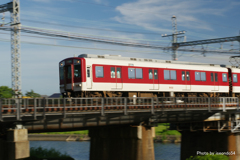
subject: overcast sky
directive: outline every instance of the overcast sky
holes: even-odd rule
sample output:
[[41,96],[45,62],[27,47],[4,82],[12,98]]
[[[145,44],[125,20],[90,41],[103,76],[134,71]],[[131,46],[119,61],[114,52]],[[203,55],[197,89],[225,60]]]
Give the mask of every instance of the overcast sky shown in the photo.
[[[240,25],[239,14],[240,1],[236,0],[130,0],[46,0],[20,0],[21,23],[23,27],[28,26],[38,28],[64,32],[71,34],[97,38],[149,44],[164,46],[171,46],[171,38],[168,37],[162,38],[161,34],[172,34],[172,22],[171,18],[174,14],[177,18],[177,28],[179,31],[186,30],[185,34],[187,41],[236,36],[239,36]],[[110,45],[99,43],[86,41],[60,40],[52,37],[46,38],[39,38],[38,35],[21,33],[21,61],[22,91],[24,94],[32,89],[37,93],[49,95],[53,93],[59,93],[58,62],[65,58],[81,54],[114,54],[129,57],[151,58],[156,59],[171,60],[171,51],[165,51],[153,49]],[[4,85],[11,87],[11,65],[10,32],[6,31],[0,31],[0,86]],[[229,55],[211,54],[206,53],[204,58],[203,53],[178,52],[178,61],[187,61],[220,64],[229,64]],[[221,48],[227,50],[239,50],[239,42],[226,43],[210,45],[204,45],[203,47],[209,50],[217,50]],[[9,13],[0,14],[1,18],[5,15],[5,23],[10,22],[10,18]],[[10,2],[10,0],[0,0],[0,5]],[[183,40],[179,38],[179,43]]]

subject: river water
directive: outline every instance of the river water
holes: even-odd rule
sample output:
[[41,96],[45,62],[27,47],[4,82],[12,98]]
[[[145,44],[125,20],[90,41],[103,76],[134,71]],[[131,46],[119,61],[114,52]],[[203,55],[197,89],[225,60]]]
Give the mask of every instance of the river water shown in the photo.
[[[30,141],[30,147],[39,147],[46,148],[48,149],[53,148],[63,153],[67,153],[68,154],[76,160],[89,160],[89,156],[90,142],[88,141],[76,141],[72,142],[60,141]],[[166,144],[160,143],[154,143],[155,156],[155,160],[179,160],[180,158],[180,144],[176,144],[170,143]]]

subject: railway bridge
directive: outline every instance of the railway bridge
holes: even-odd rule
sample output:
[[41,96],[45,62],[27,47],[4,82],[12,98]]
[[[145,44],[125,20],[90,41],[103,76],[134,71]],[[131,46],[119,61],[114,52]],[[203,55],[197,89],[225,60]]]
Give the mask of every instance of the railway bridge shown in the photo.
[[158,123],[171,123],[172,128],[179,130],[182,134],[181,153],[181,160],[184,160],[189,157],[206,152],[211,153],[219,153],[230,154],[230,160],[240,159],[240,149],[237,144],[240,143],[240,122],[239,99],[235,97],[151,97],[114,97],[102,98],[70,98],[54,99],[50,98],[18,99],[0,99],[0,123],[1,127],[0,148],[0,159],[21,159],[29,156],[29,148],[28,133],[79,130],[88,129],[91,139],[90,156],[90,160],[110,160],[114,159],[139,160],[154,160],[154,148],[153,144],[154,128]]

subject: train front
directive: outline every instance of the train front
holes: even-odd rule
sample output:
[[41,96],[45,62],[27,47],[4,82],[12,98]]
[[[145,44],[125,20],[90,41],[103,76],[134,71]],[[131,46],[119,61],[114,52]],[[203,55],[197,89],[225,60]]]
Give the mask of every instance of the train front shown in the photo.
[[82,92],[82,84],[84,81],[85,69],[84,71],[85,62],[84,58],[72,57],[73,58],[69,58],[62,60],[59,64],[59,69],[60,87],[60,91],[64,98],[65,97],[80,97]]

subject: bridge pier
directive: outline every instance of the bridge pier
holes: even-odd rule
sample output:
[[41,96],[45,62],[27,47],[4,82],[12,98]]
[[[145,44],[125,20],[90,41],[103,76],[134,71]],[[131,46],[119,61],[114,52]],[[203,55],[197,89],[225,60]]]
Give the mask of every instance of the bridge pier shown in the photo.
[[110,126],[108,127],[98,128],[89,130],[89,135],[91,138],[90,156],[90,160],[118,160],[155,160],[154,151],[153,138],[155,134],[151,128],[152,127],[138,126]]
[[9,129],[4,137],[0,138],[0,159],[3,160],[15,160],[29,157],[30,156],[29,149],[28,133],[27,129]]
[[181,150],[181,160],[185,160],[191,156],[202,155],[206,153],[207,152],[211,154],[224,153],[225,155],[230,154],[228,155],[230,159],[231,160],[240,160],[240,145],[239,147],[240,141],[240,134],[238,133],[224,132],[206,132],[198,131],[194,132],[186,131],[182,131]]

